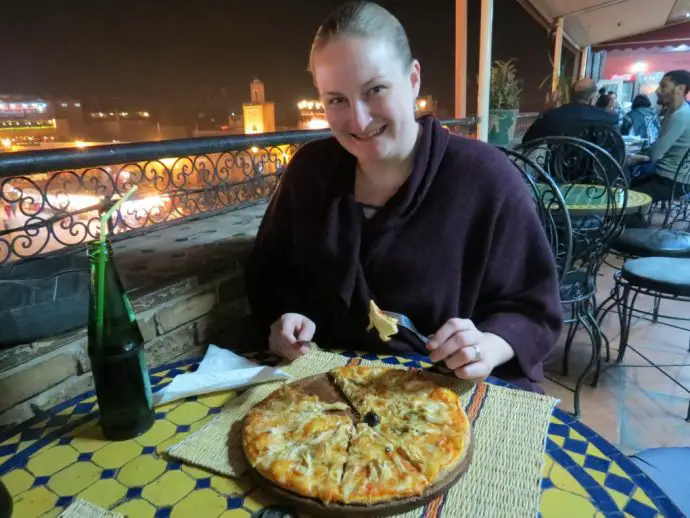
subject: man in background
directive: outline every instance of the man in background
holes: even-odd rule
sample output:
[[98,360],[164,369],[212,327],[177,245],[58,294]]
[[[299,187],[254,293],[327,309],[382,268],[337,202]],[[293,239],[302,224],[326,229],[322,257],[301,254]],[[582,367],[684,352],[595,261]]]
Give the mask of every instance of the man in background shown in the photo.
[[543,113],[530,127],[523,138],[523,142],[528,142],[542,137],[562,135],[576,130],[581,127],[596,124],[601,124],[609,126],[613,129],[617,129],[618,121],[617,114],[592,105],[597,96],[597,89],[596,84],[592,79],[586,78],[573,83],[571,94],[571,102]]
[[631,186],[634,190],[648,194],[656,201],[663,201],[670,200],[675,186],[676,192],[680,195],[683,181],[687,182],[688,178],[674,178],[681,162],[690,147],[690,107],[685,100],[690,88],[690,72],[686,70],[675,70],[666,73],[662,79],[656,92],[657,96],[657,103],[663,107],[665,113],[661,127],[661,134],[651,147],[649,153],[650,161],[644,164],[644,169],[652,173],[646,176],[644,170],[641,178],[636,178],[631,181]]

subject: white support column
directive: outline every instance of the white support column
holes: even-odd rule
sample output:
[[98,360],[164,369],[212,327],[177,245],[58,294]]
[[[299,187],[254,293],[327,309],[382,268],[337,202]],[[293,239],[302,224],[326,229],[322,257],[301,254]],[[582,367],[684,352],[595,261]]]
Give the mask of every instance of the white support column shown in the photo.
[[591,46],[587,46],[582,49],[580,55],[580,62],[579,79],[585,78],[587,75],[587,67],[589,59]]
[[457,119],[466,117],[467,74],[467,0],[455,0],[455,93],[454,116]]
[[557,90],[561,71],[561,67],[562,45],[563,41],[564,19],[560,16],[556,21],[557,25],[555,39],[555,44],[553,60],[553,64],[552,87],[551,91],[554,92]]
[[480,119],[478,126],[478,139],[488,141],[489,127],[490,82],[492,55],[492,36],[493,14],[493,0],[482,0],[481,7],[480,53],[479,60],[479,74],[478,95],[477,114]]

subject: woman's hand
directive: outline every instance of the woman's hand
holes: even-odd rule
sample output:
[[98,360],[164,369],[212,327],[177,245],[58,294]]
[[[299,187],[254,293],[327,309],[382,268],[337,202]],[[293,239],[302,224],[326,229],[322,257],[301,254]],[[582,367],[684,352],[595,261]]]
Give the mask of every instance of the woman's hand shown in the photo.
[[431,336],[427,348],[431,351],[430,358],[434,363],[441,361],[459,378],[470,380],[482,380],[489,376],[495,367],[508,361],[514,357],[514,352],[511,346],[501,338],[496,335],[479,331],[471,320],[454,318],[447,321],[435,334]]
[[304,343],[311,341],[314,336],[316,329],[315,323],[305,316],[295,313],[287,313],[283,315],[271,325],[269,339],[269,350],[277,356],[287,358],[292,360],[304,355],[309,351],[309,347]]

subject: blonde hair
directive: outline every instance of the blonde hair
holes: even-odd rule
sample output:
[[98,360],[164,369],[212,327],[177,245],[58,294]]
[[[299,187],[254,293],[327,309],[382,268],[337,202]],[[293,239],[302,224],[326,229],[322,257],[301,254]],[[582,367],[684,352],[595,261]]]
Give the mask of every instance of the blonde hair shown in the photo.
[[379,38],[391,43],[405,67],[412,64],[413,58],[407,35],[400,21],[386,9],[375,3],[366,1],[358,1],[345,4],[334,10],[320,26],[314,38],[310,53],[308,70],[312,71],[313,54],[334,39],[341,37],[356,36],[368,38]]

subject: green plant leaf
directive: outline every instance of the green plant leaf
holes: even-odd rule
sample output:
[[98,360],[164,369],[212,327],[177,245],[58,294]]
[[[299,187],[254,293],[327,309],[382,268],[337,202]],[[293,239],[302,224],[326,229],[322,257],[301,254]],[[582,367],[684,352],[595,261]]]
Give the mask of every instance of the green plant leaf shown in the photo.
[[503,109],[519,109],[519,105],[520,97],[522,92],[521,81],[517,79],[517,69],[515,65],[516,59],[511,59],[507,61],[496,60],[492,63],[490,85],[490,109],[496,110]]

